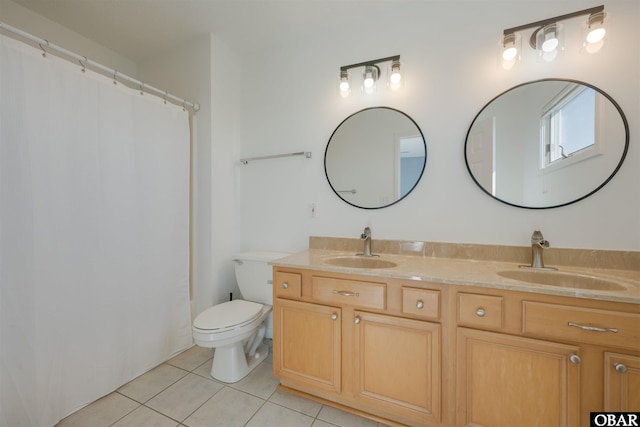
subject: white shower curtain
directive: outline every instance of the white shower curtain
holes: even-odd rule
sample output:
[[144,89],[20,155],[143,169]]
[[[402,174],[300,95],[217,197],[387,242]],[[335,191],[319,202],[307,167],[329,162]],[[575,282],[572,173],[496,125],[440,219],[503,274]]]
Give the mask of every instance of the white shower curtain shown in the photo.
[[191,345],[188,276],[189,134],[188,113],[153,96],[129,89],[89,70],[81,72],[81,66],[42,52],[18,41],[0,35],[0,427],[34,426],[50,427],[75,410],[108,393]]

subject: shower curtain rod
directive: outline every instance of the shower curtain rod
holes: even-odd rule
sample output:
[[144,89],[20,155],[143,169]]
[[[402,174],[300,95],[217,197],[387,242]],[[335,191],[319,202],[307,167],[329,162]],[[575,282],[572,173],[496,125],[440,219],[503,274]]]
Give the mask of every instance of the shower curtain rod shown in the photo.
[[112,69],[88,59],[86,56],[79,55],[68,50],[50,43],[48,40],[39,38],[2,22],[0,22],[0,28],[14,34],[26,39],[39,45],[45,55],[49,49],[55,51],[78,61],[81,66],[94,68],[114,77],[114,83],[119,80],[123,80],[137,86],[142,90],[159,95],[165,100],[169,100],[184,107],[189,107],[197,112],[200,108],[199,104],[190,102],[144,83],[125,74],[120,73],[116,70]]

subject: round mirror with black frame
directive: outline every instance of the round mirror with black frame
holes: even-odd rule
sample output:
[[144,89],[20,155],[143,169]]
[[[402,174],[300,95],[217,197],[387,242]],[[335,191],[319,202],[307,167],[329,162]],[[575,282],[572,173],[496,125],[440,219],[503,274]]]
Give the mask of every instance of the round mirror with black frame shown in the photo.
[[426,143],[421,130],[413,119],[401,111],[387,107],[370,107],[354,113],[341,122],[332,134],[327,145],[325,153],[325,173],[329,184],[338,197],[350,205],[364,209],[378,209],[393,205],[408,195],[416,186],[423,174],[426,163]]
[[607,94],[593,85],[574,80],[562,79],[543,79],[516,86],[495,97],[481,109],[474,119],[467,133],[465,145],[465,160],[468,171],[475,182],[485,193],[506,204],[522,208],[543,209],[565,206],[579,201],[595,193],[611,180],[624,161],[629,145],[629,127],[625,115],[617,103]]

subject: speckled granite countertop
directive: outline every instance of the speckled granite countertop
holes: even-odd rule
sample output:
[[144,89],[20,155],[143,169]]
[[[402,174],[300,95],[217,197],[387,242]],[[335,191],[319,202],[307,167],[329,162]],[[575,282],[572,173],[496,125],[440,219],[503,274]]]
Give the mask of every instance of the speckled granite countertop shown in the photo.
[[623,290],[597,290],[539,284],[506,278],[497,273],[507,271],[521,271],[517,262],[484,260],[430,256],[423,254],[380,253],[380,259],[393,262],[398,266],[387,268],[358,268],[337,266],[328,264],[327,260],[338,257],[346,257],[355,255],[355,251],[340,249],[320,249],[312,247],[308,250],[270,262],[273,266],[370,276],[422,281],[463,286],[473,286],[552,295],[640,304],[640,271],[636,270],[595,268],[590,267],[557,265],[559,273],[582,275],[606,280],[622,286]]

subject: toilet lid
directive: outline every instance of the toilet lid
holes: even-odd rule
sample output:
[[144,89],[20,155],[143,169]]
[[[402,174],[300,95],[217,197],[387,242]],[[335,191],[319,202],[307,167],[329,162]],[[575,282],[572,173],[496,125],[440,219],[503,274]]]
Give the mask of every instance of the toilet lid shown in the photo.
[[206,310],[196,317],[194,321],[194,327],[199,329],[208,330],[222,329],[232,327],[244,323],[250,322],[260,315],[263,305],[258,303],[242,300],[235,300],[219,304]]

